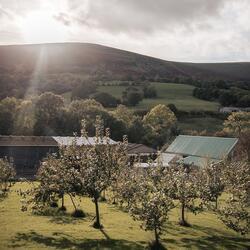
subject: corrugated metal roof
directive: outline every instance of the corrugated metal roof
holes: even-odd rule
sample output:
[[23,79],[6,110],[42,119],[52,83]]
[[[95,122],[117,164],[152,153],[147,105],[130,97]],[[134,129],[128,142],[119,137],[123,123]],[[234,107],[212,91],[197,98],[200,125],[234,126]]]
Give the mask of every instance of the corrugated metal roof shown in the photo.
[[[12,146],[28,146],[37,147],[46,146],[50,147],[67,146],[72,145],[73,142],[76,138],[76,144],[79,145],[94,145],[96,142],[95,137],[90,137],[86,138],[80,137],[68,137],[54,136],[56,137],[48,136],[0,136],[0,146],[8,147]],[[110,140],[109,144],[115,144],[116,142],[111,139]],[[100,144],[104,144],[108,143],[104,140],[103,142],[100,142]]]
[[[59,144],[57,145],[64,146],[69,146],[73,144],[75,142],[77,146],[86,145],[95,145],[96,143],[96,138],[94,137],[87,137],[89,138],[81,137],[68,137],[54,136],[53,139]],[[99,144],[107,144],[107,140],[103,139],[102,143],[100,140]],[[109,139],[109,144],[115,144],[116,142],[111,139]]]
[[193,156],[189,156],[179,160],[178,162],[181,162],[185,165],[192,165],[200,167],[204,167],[208,164],[215,164],[220,162],[222,160],[215,159],[211,159],[200,157]]
[[182,155],[187,156],[195,156],[207,158],[222,159],[228,155],[236,144],[238,140],[237,138],[214,137],[200,136],[179,135],[174,141],[167,149],[166,152],[169,153],[173,153]]

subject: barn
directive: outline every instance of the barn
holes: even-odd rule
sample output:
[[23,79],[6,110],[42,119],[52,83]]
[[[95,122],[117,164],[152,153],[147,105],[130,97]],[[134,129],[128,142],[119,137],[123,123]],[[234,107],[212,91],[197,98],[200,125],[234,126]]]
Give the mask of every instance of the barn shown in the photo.
[[[23,177],[31,179],[34,178],[37,171],[43,158],[45,158],[49,154],[58,152],[60,146],[67,146],[72,145],[73,141],[78,145],[94,145],[95,141],[95,137],[82,138],[84,137],[72,137],[50,136],[0,136],[0,158],[5,158],[6,156],[8,160],[12,162],[16,170],[17,174],[17,178],[23,178]],[[142,144],[129,143],[127,148],[130,161],[134,161],[133,160],[135,156],[139,155],[146,161],[150,157],[154,157],[157,151]],[[117,142],[110,140],[111,145]]]
[[158,165],[159,161],[163,167],[167,167],[176,164],[183,164],[186,166],[202,167],[209,163],[210,164],[217,164],[225,159],[232,158],[238,141],[238,139],[236,138],[216,137],[202,136],[179,135],[175,139],[167,148],[160,153],[156,161],[150,164],[146,163],[140,163],[135,166],[145,168]]
[[179,135],[176,138],[163,153],[163,159],[165,159],[164,163],[167,165],[173,162],[181,162],[185,165],[189,166],[193,165],[197,167],[201,167],[205,165],[208,161],[213,164],[216,164],[220,162],[225,159],[232,158],[236,144],[237,144],[238,140],[237,138],[218,137],[202,136]]

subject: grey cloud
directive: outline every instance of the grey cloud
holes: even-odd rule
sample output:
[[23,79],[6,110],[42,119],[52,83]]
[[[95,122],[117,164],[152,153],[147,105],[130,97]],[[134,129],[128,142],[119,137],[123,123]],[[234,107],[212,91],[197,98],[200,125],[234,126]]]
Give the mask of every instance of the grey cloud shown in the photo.
[[70,26],[71,25],[71,21],[69,15],[66,13],[61,12],[54,16],[54,17],[56,20],[62,23],[66,26]]
[[194,21],[202,22],[212,16],[218,16],[226,1],[236,1],[234,0],[183,0],[179,1],[167,0],[159,0],[155,1],[151,0],[108,0],[110,1],[96,0],[83,1],[75,0],[68,0],[70,8],[70,13],[75,20],[78,20],[79,23],[106,30],[110,32],[127,32],[131,31],[136,32],[152,32],[167,29],[171,29],[178,25],[189,27]]

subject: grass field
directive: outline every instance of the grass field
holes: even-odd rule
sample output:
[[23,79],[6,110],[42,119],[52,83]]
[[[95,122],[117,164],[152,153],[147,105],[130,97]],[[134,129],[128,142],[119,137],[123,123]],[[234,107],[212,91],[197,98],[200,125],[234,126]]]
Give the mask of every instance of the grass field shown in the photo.
[[[27,184],[17,183],[12,189],[8,197],[0,203],[0,250],[11,249],[135,249],[144,249],[153,238],[153,234],[140,229],[139,223],[132,220],[130,216],[113,205],[102,203],[100,207],[101,219],[104,226],[103,230],[94,229],[92,226],[94,214],[94,205],[88,197],[81,200],[80,207],[89,215],[83,219],[74,219],[68,215],[60,216],[43,216],[33,215],[29,212],[22,212],[20,209],[20,199],[16,192],[19,189],[27,188]],[[189,213],[188,216],[188,221],[192,224],[191,228],[180,227],[177,223],[179,210],[175,209],[170,216],[170,221],[167,226],[166,232],[162,236],[162,243],[169,249],[249,249],[250,245],[249,238],[240,236],[228,229],[218,220],[214,214],[205,212],[195,216]],[[68,212],[73,211],[72,205],[66,199],[66,204]]]
[[[167,104],[171,103],[175,104],[178,109],[189,111],[192,110],[201,110],[218,111],[218,103],[201,100],[193,97],[192,93],[194,86],[184,84],[164,83],[151,83],[156,87],[158,96],[155,98],[149,99],[145,99],[141,102],[134,108],[139,109],[149,109],[158,104]],[[122,92],[125,90],[126,86],[101,86],[97,89],[102,92],[106,92],[118,98],[122,97]]]
[[221,131],[223,128],[223,123],[224,121],[220,119],[212,117],[192,117],[190,118],[183,118],[179,120],[178,121],[178,125],[182,132],[185,131],[190,130],[203,131],[205,130],[210,133],[213,133],[217,131]]

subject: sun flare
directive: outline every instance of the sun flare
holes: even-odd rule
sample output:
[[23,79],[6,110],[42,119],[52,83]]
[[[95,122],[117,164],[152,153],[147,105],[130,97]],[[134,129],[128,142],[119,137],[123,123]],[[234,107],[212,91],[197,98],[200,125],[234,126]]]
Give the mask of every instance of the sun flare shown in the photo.
[[33,11],[26,16],[21,24],[21,26],[22,34],[26,42],[32,43],[51,42],[57,42],[66,38],[67,31],[66,30],[65,26],[63,25],[58,21],[54,18],[54,14],[52,12],[40,11]]

